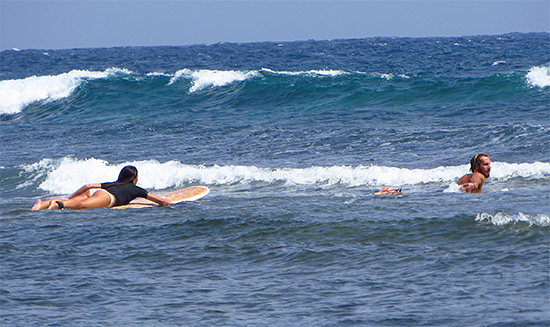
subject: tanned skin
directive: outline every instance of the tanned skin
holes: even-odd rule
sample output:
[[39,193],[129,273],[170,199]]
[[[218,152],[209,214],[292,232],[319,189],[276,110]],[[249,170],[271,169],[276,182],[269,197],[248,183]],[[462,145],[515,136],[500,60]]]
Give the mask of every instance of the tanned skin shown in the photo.
[[472,158],[471,163],[471,174],[467,174],[462,177],[458,180],[457,184],[461,186],[460,190],[467,193],[481,193],[482,189],[485,179],[489,177],[491,168],[491,162],[489,156],[483,154],[479,154]]

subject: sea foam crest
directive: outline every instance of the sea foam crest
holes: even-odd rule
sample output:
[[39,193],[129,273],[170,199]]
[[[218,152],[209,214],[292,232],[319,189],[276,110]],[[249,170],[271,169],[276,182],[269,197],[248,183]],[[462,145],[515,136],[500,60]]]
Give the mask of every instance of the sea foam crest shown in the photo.
[[513,163],[493,162],[491,172],[491,178],[503,180],[513,178],[529,178],[533,179],[540,178],[544,178],[550,175],[550,162],[517,163]]
[[37,76],[33,76],[22,79],[0,81],[0,99],[2,99],[0,106],[0,114],[15,114],[20,112],[27,106],[32,103],[40,101],[53,101],[70,96],[75,89],[85,80],[106,78],[112,75],[119,74],[130,74],[130,71],[116,68],[111,68],[104,71],[73,70],[69,72],[57,75]]
[[322,70],[291,71],[280,71],[274,70],[267,68],[262,68],[259,72],[263,72],[276,75],[299,76],[316,77],[336,77],[344,75],[351,75],[356,74],[360,75],[388,80],[391,80],[395,78],[410,79],[410,76],[404,74],[400,74],[396,75],[391,73],[381,73],[373,72],[369,73],[367,72],[357,71],[351,72],[343,70],[326,69]]
[[273,74],[280,75],[300,76],[304,75],[313,76],[319,76],[334,77],[342,75],[349,74],[348,72],[341,70],[319,70],[297,71],[278,71],[267,68],[262,68],[261,71]]
[[[163,189],[184,186],[195,183],[210,185],[228,185],[258,183],[295,185],[322,185],[371,186],[376,187],[389,185],[394,186],[447,182],[454,182],[467,171],[467,165],[440,167],[429,169],[412,169],[382,166],[315,166],[304,168],[268,168],[252,166],[233,165],[221,166],[188,165],[177,161],[170,161],[163,163],[153,160],[130,162],[113,165],[103,160],[93,158],[83,160],[67,157],[60,159],[45,159],[35,164],[24,166],[25,171],[33,175],[40,176],[42,181],[39,187],[44,190],[59,194],[69,194],[84,184],[111,181],[115,180],[123,166],[130,164],[136,166],[140,172],[139,186],[149,189]],[[533,178],[550,176],[550,163],[516,164],[496,163],[497,170],[504,168],[504,172],[499,175],[504,179],[518,176],[518,170],[525,170],[522,176]]]
[[251,71],[247,72],[237,71],[203,70],[197,70],[183,69],[176,72],[170,80],[169,85],[170,85],[180,79],[185,78],[192,80],[192,84],[188,92],[192,93],[209,87],[219,87],[228,85],[234,82],[238,82],[246,80],[250,78],[259,76],[258,71]]
[[538,87],[542,88],[550,86],[550,66],[533,66],[529,71],[526,76],[527,81],[531,86]]
[[488,223],[497,226],[501,226],[511,224],[526,223],[530,226],[550,227],[550,216],[543,214],[525,214],[520,212],[516,214],[512,214],[499,212],[495,213],[488,213],[484,212],[476,215],[475,221],[483,223]]

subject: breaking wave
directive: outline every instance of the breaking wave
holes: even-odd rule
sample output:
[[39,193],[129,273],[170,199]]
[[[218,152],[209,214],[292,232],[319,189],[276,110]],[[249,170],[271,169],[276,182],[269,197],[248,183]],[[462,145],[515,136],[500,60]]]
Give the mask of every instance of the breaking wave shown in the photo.
[[550,87],[550,67],[546,66],[535,66],[530,69],[526,76],[528,83],[532,86],[541,88]]
[[0,81],[0,99],[2,99],[0,106],[0,114],[15,114],[21,112],[26,106],[39,101],[44,101],[49,102],[68,97],[86,80],[100,79],[121,74],[131,74],[129,70],[115,68],[111,68],[104,71],[73,70],[69,72],[53,76],[33,76],[22,79]]
[[[148,189],[162,189],[182,187],[191,184],[220,185],[231,185],[256,183],[294,185],[301,186],[318,185],[373,186],[395,186],[434,183],[450,183],[455,181],[467,171],[467,165],[439,167],[428,169],[412,169],[383,166],[314,166],[306,168],[271,168],[235,165],[220,166],[190,165],[175,161],[161,162],[150,160],[111,164],[104,160],[94,158],[81,160],[69,157],[58,159],[44,159],[39,162],[21,167],[32,180],[37,181],[39,188],[55,194],[69,194],[84,184],[111,181],[115,180],[124,165],[135,165],[140,173],[139,185]],[[493,162],[494,178],[504,180],[520,176],[526,178],[548,178],[550,174],[550,163],[540,162],[516,164]]]

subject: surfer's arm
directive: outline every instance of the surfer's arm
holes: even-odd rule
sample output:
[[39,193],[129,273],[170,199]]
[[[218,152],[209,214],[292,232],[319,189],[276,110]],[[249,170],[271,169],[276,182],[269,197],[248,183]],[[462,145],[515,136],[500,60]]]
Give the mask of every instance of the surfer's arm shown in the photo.
[[95,184],[87,184],[83,186],[70,196],[67,198],[69,199],[73,198],[86,192],[92,189],[94,189],[101,188],[101,184],[99,183]]
[[160,205],[169,205],[173,203],[171,201],[158,196],[151,193],[148,193],[146,199],[154,202]]

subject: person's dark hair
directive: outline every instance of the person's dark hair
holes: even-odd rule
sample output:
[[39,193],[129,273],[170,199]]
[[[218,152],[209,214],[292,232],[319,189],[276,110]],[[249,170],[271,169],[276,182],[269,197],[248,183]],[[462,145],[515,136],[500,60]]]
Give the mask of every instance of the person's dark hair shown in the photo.
[[471,172],[475,172],[478,171],[479,166],[481,163],[481,158],[484,157],[488,157],[488,155],[481,153],[476,155],[471,159],[470,164],[470,170]]
[[132,183],[134,179],[138,176],[138,172],[136,167],[129,165],[130,166],[125,166],[120,172],[117,181],[110,185],[108,186],[110,187],[123,185],[127,184]]

